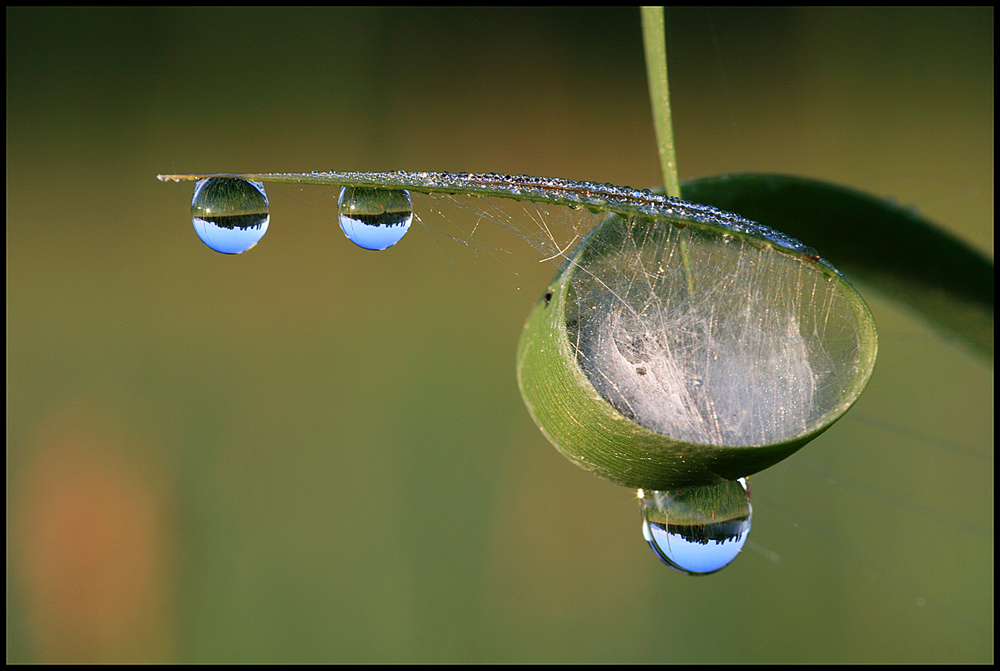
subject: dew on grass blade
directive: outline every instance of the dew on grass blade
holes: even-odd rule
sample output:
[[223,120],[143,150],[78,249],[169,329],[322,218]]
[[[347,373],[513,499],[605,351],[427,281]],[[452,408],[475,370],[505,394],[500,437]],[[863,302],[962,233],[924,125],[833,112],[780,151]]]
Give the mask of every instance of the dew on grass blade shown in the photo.
[[[749,500],[739,479],[779,462],[830,426],[856,401],[872,372],[877,346],[875,326],[865,301],[834,267],[799,241],[732,213],[635,189],[558,179],[467,173],[314,173],[242,175],[245,179],[341,187],[337,218],[349,238],[364,249],[382,250],[399,241],[414,220],[439,243],[452,241],[512,270],[519,254],[491,239],[489,231],[512,234],[532,248],[527,255],[537,273],[539,259],[563,264],[543,293],[524,329],[518,355],[518,378],[526,405],[547,438],[575,464],[609,481],[643,492],[643,533],[660,558],[687,574],[712,573],[729,563],[741,549],[749,527]],[[719,499],[741,500],[746,510],[722,514]],[[418,194],[419,211],[414,213],[409,192]]]
[[226,254],[240,254],[254,247],[267,231],[269,220],[268,199],[262,183],[225,177],[214,177],[198,181],[195,187],[191,207],[194,228],[202,242],[215,251]]
[[[527,321],[518,350],[518,379],[526,405],[547,438],[571,461],[596,475],[632,489],[670,490],[715,484],[752,474],[779,462],[830,427],[860,396],[873,370],[877,349],[876,327],[865,301],[835,268],[798,240],[733,213],[632,188],[562,179],[490,174],[409,172],[376,173],[316,172],[243,174],[242,179],[342,187],[338,216],[346,235],[364,249],[382,250],[400,240],[414,218],[409,192],[447,199],[458,196],[477,221],[464,236],[440,233],[504,263],[504,250],[471,242],[482,222],[491,222],[526,241],[547,259],[565,261]],[[515,202],[523,214],[509,217],[486,200],[489,196]],[[569,236],[560,237],[556,230],[564,222]],[[192,174],[161,179],[199,178]]]
[[650,491],[638,490],[643,534],[657,556],[666,564],[677,571],[690,575],[706,575],[722,569],[733,561],[745,543],[751,526],[752,510],[749,488],[744,478],[719,485],[675,491]]
[[344,187],[341,192],[338,202],[339,220],[345,235],[358,246],[364,249],[375,251],[385,250],[399,242],[408,231],[413,219],[413,207],[409,192],[401,189],[382,189],[358,187]]

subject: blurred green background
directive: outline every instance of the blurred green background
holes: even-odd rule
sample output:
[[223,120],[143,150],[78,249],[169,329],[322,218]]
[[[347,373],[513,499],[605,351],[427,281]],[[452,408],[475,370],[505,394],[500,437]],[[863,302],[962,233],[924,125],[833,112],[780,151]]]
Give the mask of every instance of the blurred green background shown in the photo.
[[[403,169],[527,173],[646,187],[659,183],[636,9],[7,9],[7,661],[356,662],[985,662],[993,659],[993,364],[944,339],[904,308],[864,286],[881,329],[880,360],[869,390],[843,421],[787,461],[753,478],[754,522],[748,545],[731,567],[708,578],[687,578],[664,568],[642,540],[635,494],[591,477],[563,460],[534,427],[518,396],[512,360],[523,320],[552,273],[548,264],[476,277],[478,256],[459,247],[445,251],[419,228],[388,253],[355,249],[336,227],[332,197],[319,212],[271,189],[271,229],[258,247],[237,258],[214,254],[196,238],[188,211],[191,186],[159,183],[156,173]],[[681,178],[744,171],[779,172],[831,180],[909,204],[988,255],[993,254],[993,9],[671,10],[666,17]]]

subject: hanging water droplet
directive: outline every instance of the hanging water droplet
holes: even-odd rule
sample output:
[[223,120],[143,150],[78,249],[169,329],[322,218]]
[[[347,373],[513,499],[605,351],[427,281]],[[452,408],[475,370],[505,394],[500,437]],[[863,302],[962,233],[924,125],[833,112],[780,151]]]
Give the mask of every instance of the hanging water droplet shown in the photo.
[[718,485],[674,491],[650,491],[638,490],[643,535],[659,558],[670,567],[689,575],[704,575],[718,571],[733,561],[743,547],[750,529],[752,513],[749,488],[744,478]]
[[269,220],[268,200],[262,183],[223,177],[214,177],[198,181],[195,187],[191,207],[194,228],[200,239],[210,248],[223,254],[240,254],[254,247],[267,231]]
[[381,189],[357,187],[343,187],[338,202],[340,224],[347,237],[358,246],[367,250],[378,251],[384,250],[398,243],[409,229],[413,218],[412,200],[408,191],[399,189]]

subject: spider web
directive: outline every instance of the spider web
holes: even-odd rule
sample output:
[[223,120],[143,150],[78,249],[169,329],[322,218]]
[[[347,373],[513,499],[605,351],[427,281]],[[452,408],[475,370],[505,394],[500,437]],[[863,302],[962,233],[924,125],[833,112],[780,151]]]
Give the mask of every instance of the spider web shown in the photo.
[[[468,197],[415,196],[417,220],[442,245],[457,244],[517,275],[525,259],[574,264],[567,310],[567,333],[581,367],[597,391],[621,413],[649,429],[691,443],[740,446],[771,444],[808,432],[841,401],[857,370],[859,344],[856,320],[838,282],[832,281],[808,258],[724,228],[618,218],[599,235],[587,237],[608,215],[567,207]],[[582,239],[587,238],[587,252],[574,259]],[[470,229],[467,220],[453,214],[456,210],[473,217]],[[496,241],[497,231],[510,239]]]
[[754,242],[748,238],[698,226],[629,220],[621,223],[623,233],[608,241],[602,235],[581,264],[585,272],[574,275],[568,302],[572,309],[567,328],[579,363],[596,388],[618,410],[646,428],[692,443],[739,446],[772,444],[809,432],[840,400],[852,380],[858,360],[858,335],[852,311],[835,283],[816,270],[811,261]]
[[[840,281],[834,281],[810,258],[719,224],[712,225],[617,217],[585,208],[471,196],[425,195],[413,193],[414,220],[468,285],[477,281],[481,269],[466,267],[466,257],[515,278],[551,278],[552,265],[574,264],[567,305],[567,334],[581,368],[596,389],[618,411],[644,427],[679,440],[701,444],[744,446],[773,444],[810,432],[839,404],[855,378],[859,352],[857,322]],[[591,235],[609,215],[613,217],[598,235]],[[323,187],[318,190],[333,199],[337,190]],[[576,254],[586,237],[587,253]]]

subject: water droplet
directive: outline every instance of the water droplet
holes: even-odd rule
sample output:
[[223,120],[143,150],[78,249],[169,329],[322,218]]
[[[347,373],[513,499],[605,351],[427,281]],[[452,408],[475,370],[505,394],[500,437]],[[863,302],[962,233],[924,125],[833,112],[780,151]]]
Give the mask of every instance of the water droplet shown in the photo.
[[719,485],[674,491],[638,491],[643,535],[659,558],[671,568],[689,575],[704,575],[720,570],[732,562],[742,549],[750,529],[752,513],[749,488],[744,478]]
[[254,247],[267,231],[269,220],[268,200],[262,183],[223,177],[214,177],[198,181],[195,187],[191,207],[194,228],[202,242],[215,251],[226,254],[240,254]]
[[338,203],[340,224],[347,237],[358,246],[367,250],[380,251],[395,245],[407,232],[412,222],[413,216],[412,201],[409,192],[405,190],[346,187],[342,189]]
[[802,246],[799,251],[809,260],[813,262],[818,262],[820,258],[818,251],[814,248],[807,246]]

